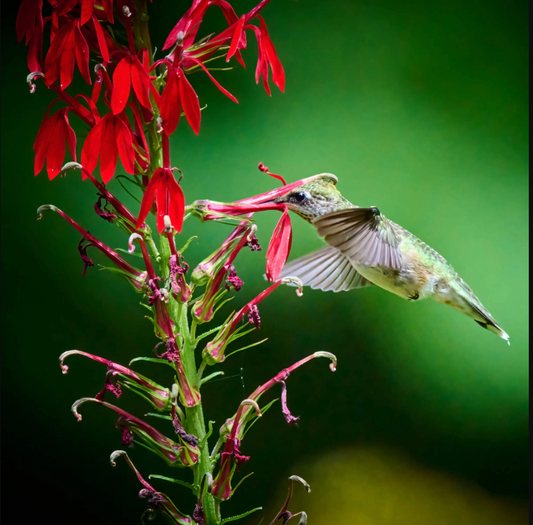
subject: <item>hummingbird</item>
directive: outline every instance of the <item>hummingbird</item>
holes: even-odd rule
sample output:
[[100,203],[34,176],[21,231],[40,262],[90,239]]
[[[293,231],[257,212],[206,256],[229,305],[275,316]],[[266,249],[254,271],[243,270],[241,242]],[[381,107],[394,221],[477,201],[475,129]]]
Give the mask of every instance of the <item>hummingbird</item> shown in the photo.
[[385,217],[376,206],[365,208],[356,206],[342,196],[336,186],[338,180],[335,175],[325,173],[281,196],[274,199],[274,203],[283,203],[292,211],[314,226],[327,243],[326,247],[287,263],[279,277],[297,276],[305,286],[326,291],[346,291],[376,285],[409,301],[416,301],[428,298],[447,305],[468,316],[481,326],[509,342],[509,336],[498,324],[471,289],[440,254],[402,227]]

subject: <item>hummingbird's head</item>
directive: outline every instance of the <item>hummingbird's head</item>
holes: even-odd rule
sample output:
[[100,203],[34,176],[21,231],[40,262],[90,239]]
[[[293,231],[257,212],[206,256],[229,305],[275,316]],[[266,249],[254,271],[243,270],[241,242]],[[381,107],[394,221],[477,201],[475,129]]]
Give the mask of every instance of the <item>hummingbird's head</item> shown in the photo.
[[286,204],[288,208],[296,213],[309,222],[323,215],[353,206],[350,202],[345,199],[335,187],[338,180],[335,175],[325,173],[315,177],[314,176],[312,181],[292,189],[291,191],[284,195],[274,199],[274,203],[282,203]]

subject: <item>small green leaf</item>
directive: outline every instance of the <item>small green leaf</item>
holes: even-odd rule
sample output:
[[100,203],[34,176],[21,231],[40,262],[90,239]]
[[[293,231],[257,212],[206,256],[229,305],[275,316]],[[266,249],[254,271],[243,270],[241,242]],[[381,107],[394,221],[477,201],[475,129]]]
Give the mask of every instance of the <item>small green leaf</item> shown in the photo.
[[151,479],[158,479],[171,482],[177,484],[184,486],[192,490],[194,488],[192,484],[184,481],[159,475],[149,475],[148,478]]
[[221,329],[224,325],[221,325],[217,327],[207,331],[203,333],[196,337],[195,343],[197,343],[204,338]]
[[213,373],[208,376],[207,377],[202,379],[200,383],[202,385],[207,382],[216,377],[220,375],[224,375],[225,374],[223,371],[219,371],[214,373]]
[[132,253],[125,249],[121,248],[114,248],[114,251],[121,252],[134,257],[143,258],[143,257],[142,253],[138,253],[134,252]]
[[245,518],[246,517],[255,512],[262,510],[262,507],[258,507],[242,514],[224,519],[221,521],[220,525],[224,525],[229,522],[234,521]]
[[133,359],[129,362],[129,366],[131,366],[134,362],[141,361],[146,361],[161,364],[165,364],[169,366],[174,370],[174,366],[169,362],[165,359],[154,358],[146,357],[138,357]]
[[241,484],[243,481],[255,473],[253,472],[250,473],[242,478],[237,484],[234,488],[231,493],[231,498],[234,495],[237,489]]
[[[232,355],[250,348],[261,344],[268,340],[268,338],[265,338],[264,340],[257,342],[254,343],[236,350],[226,355],[226,359],[230,357]],[[241,334],[237,337],[241,337],[245,335],[255,329],[256,328],[253,328]]]
[[[257,421],[259,419],[256,414],[253,410],[250,417],[253,418],[245,430],[243,434],[243,439],[250,429]],[[266,405],[261,409],[261,414],[264,415],[269,408],[271,408],[272,405],[280,399],[276,398]]]
[[149,412],[150,413],[146,413],[145,416],[150,416],[159,418],[167,420],[172,421],[172,417],[170,415],[166,415],[162,414]]
[[182,248],[177,251],[181,254],[183,254],[188,247],[192,240],[199,238],[196,236],[192,236],[192,237],[188,239],[188,240]]
[[213,433],[213,425],[215,422],[210,420],[208,424],[208,431],[202,440],[199,442],[198,447],[200,449],[202,448],[205,443]]

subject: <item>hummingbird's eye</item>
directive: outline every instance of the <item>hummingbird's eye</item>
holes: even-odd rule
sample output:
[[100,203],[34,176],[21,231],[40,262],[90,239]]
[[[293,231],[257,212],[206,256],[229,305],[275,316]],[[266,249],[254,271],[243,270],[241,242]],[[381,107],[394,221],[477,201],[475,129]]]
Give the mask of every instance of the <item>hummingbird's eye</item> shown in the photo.
[[300,203],[307,199],[307,195],[303,192],[299,192],[292,195],[291,194],[290,200],[293,202]]

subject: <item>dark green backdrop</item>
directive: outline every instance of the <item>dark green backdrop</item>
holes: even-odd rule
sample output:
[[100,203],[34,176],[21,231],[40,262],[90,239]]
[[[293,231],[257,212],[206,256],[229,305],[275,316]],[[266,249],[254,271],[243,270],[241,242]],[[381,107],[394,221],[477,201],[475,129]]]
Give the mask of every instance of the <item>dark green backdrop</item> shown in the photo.
[[[526,523],[528,398],[528,136],[527,3],[523,1],[481,0],[437,2],[274,0],[263,12],[287,75],[286,93],[269,97],[253,81],[255,44],[246,53],[248,68],[214,74],[241,102],[235,106],[201,75],[192,80],[203,103],[207,103],[199,138],[182,122],[173,140],[173,163],[184,171],[183,187],[188,199],[233,200],[268,189],[274,183],[256,169],[259,160],[290,181],[325,171],[338,175],[341,192],[358,205],[378,205],[385,214],[425,240],[450,260],[511,336],[512,347],[452,310],[428,301],[411,305],[377,288],[336,295],[308,291],[299,299],[291,289],[280,289],[261,306],[263,329],[250,340],[269,336],[267,344],[230,359],[224,366],[228,379],[205,387],[206,414],[219,425],[256,386],[296,360],[316,350],[331,350],[340,358],[337,374],[330,374],[324,362],[315,362],[290,376],[289,398],[292,411],[302,417],[298,428],[288,427],[276,407],[253,429],[242,450],[252,456],[243,473],[255,472],[226,508],[235,513],[263,503],[272,515],[282,500],[287,475],[298,473],[313,484],[313,494],[299,497],[292,510],[309,509],[311,524],[490,523]],[[80,237],[56,215],[36,223],[35,210],[42,203],[54,203],[112,246],[127,247],[122,233],[93,215],[94,190],[76,174],[49,183],[44,173],[34,179],[32,144],[51,94],[40,83],[34,96],[26,88],[25,48],[15,42],[15,14],[2,5],[2,360],[4,509],[19,512],[21,524],[51,516],[56,524],[137,523],[146,504],[135,496],[140,487],[127,467],[109,468],[108,454],[121,445],[112,414],[88,406],[79,425],[69,412],[72,401],[100,390],[104,370],[94,363],[72,358],[70,375],[62,376],[56,362],[59,353],[75,347],[125,363],[135,355],[149,355],[156,341],[136,295],[114,275],[91,268],[84,278],[76,247]],[[183,236],[198,235],[186,258],[193,265],[226,236],[228,226],[188,221]],[[236,267],[246,284],[234,303],[243,304],[262,289],[263,253],[246,253]],[[159,47],[187,3],[157,0],[152,7],[154,43]],[[312,229],[296,218],[293,258],[322,245]],[[130,454],[144,474],[173,472],[138,447]],[[277,215],[271,213],[259,218],[259,236],[265,248]],[[166,490],[183,509],[189,508],[180,488],[159,483],[158,488]],[[142,413],[146,406],[124,395],[123,406]],[[216,10],[207,19],[214,29],[221,18]],[[238,2],[237,11],[250,9],[252,2]],[[139,364],[138,371],[150,374],[149,366]],[[114,180],[111,191],[122,193]]]

